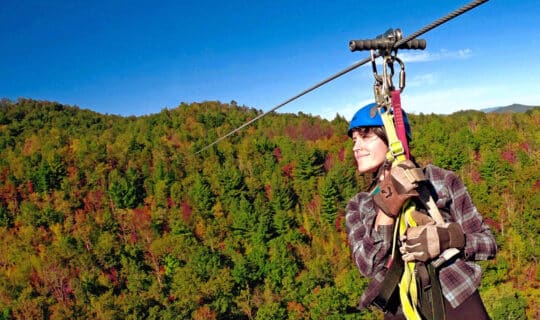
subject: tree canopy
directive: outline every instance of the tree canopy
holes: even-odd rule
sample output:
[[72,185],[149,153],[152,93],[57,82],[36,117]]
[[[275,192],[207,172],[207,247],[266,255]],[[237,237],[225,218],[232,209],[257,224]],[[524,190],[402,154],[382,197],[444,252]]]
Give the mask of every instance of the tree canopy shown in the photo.
[[[3,99],[0,106],[0,319],[74,319],[382,319],[382,313],[372,310],[359,312],[354,308],[367,283],[352,263],[344,229],[344,209],[349,199],[371,182],[355,173],[345,119],[337,115],[333,122],[304,114],[271,114],[202,153],[195,152],[262,112],[252,108],[213,101],[186,104],[152,115],[137,117],[106,115],[54,102],[20,99],[15,102]],[[484,274],[480,290],[492,319],[535,318],[540,314],[540,221],[540,108],[521,113],[496,114],[468,111],[447,115],[409,115],[413,130],[412,152],[420,164],[432,163],[456,171],[464,181],[480,211],[495,233],[500,250],[495,261],[482,262]]]

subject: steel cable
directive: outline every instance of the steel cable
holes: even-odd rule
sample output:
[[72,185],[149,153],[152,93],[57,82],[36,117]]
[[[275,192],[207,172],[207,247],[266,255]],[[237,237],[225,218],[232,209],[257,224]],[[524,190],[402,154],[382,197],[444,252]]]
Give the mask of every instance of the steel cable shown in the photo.
[[[320,82],[292,97],[286,100],[267,111],[262,113],[245,123],[209,144],[195,153],[196,154],[200,153],[215,145],[225,139],[260,119],[270,113],[297,99],[310,92],[333,80],[371,61],[370,56],[348,67]],[[404,38],[396,42],[393,47],[396,48],[405,43],[429,31],[466,12],[490,0],[476,0],[452,12]],[[378,57],[377,53],[374,57]]]

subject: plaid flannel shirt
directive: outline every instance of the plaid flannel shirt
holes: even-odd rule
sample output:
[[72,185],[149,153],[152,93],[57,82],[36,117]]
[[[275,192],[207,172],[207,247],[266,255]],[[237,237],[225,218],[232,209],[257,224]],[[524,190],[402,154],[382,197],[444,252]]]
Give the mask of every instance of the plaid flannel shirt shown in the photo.
[[[439,274],[443,294],[448,301],[455,308],[476,291],[480,283],[482,272],[480,266],[471,261],[492,259],[496,255],[497,247],[495,239],[491,231],[475,207],[469,194],[462,181],[452,172],[429,164],[425,169],[425,176],[432,184],[437,194],[436,203],[445,221],[459,223],[465,235],[466,243],[462,256],[446,266],[441,267]],[[362,296],[359,304],[362,309],[369,306],[377,295],[386,272],[385,266],[391,253],[393,230],[393,225],[385,226],[380,224],[376,232],[374,226],[377,210],[371,194],[365,192],[361,192],[351,199],[346,209],[346,222],[349,244],[353,259],[362,275],[372,279]]]

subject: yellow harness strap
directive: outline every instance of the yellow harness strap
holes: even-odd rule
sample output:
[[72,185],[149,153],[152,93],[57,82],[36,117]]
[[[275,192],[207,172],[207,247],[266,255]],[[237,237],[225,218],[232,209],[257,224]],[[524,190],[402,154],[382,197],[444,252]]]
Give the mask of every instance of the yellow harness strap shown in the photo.
[[[407,262],[404,267],[404,271],[399,286],[399,294],[402,307],[405,317],[409,320],[420,320],[422,319],[417,309],[418,301],[418,295],[414,269],[416,264],[413,262]],[[393,118],[390,112],[381,112],[379,107],[379,112],[383,122],[387,136],[389,145],[389,150],[387,154],[387,160],[391,162],[393,167],[406,159],[403,144],[399,139],[393,122]],[[416,209],[414,204],[409,200],[404,204],[401,212],[396,221],[396,229],[399,228],[399,236],[404,235],[409,226],[416,226],[416,223],[410,214]],[[397,235],[394,233],[394,242],[397,241]]]
[[[418,301],[418,295],[416,282],[414,268],[415,270],[415,262],[407,262],[404,267],[404,271],[399,286],[399,294],[402,307],[405,317],[409,320],[421,320],[421,316],[417,309]],[[416,223],[412,217],[411,214],[415,209],[414,205],[407,204],[403,210],[399,220],[399,234],[404,235],[408,226],[416,226]]]
[[378,110],[382,119],[385,130],[387,135],[389,146],[389,150],[387,154],[387,159],[395,165],[400,162],[406,160],[404,149],[402,142],[398,138],[396,130],[394,126],[393,117],[389,112],[381,112],[380,107]]

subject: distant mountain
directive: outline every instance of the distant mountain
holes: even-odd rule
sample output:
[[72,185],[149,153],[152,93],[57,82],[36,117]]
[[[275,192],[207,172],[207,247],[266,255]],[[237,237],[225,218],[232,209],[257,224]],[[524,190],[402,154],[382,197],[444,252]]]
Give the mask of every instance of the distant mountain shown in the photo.
[[507,106],[495,107],[483,109],[481,109],[482,112],[489,113],[505,113],[520,112],[524,112],[531,109],[538,108],[540,107],[540,106],[531,106],[519,104],[514,104]]

